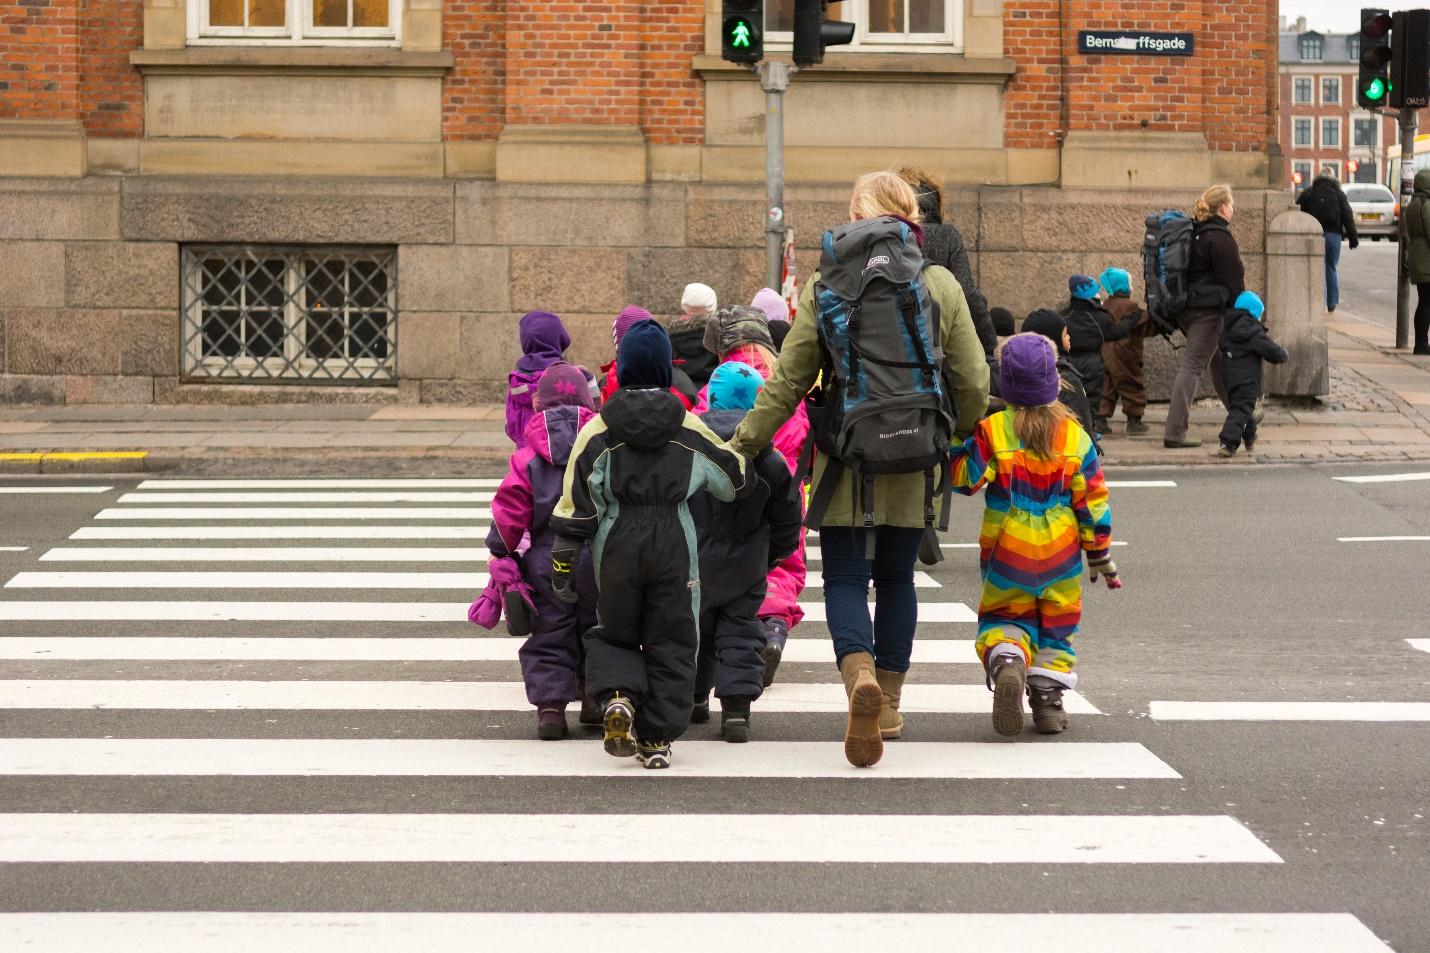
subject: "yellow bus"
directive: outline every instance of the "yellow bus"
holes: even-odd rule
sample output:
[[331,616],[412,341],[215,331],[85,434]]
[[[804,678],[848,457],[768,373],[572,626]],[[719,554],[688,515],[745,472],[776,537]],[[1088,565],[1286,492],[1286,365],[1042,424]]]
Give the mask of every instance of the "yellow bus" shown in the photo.
[[[1393,192],[1399,194],[1400,178],[1400,157],[1401,149],[1398,143],[1388,147],[1386,151],[1386,176],[1384,182]],[[1414,172],[1430,167],[1430,134],[1422,134],[1415,137],[1412,167]]]

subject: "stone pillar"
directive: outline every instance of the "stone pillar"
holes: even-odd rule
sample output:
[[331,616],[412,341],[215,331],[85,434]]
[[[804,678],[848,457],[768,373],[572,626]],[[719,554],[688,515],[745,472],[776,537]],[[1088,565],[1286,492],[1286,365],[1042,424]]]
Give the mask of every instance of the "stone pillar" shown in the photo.
[[1263,386],[1263,393],[1288,396],[1321,396],[1329,393],[1329,365],[1324,288],[1324,247],[1321,226],[1310,216],[1292,207],[1281,212],[1272,221],[1267,234],[1266,257],[1267,285],[1267,329],[1270,335],[1290,353],[1290,359],[1284,366],[1266,365]]

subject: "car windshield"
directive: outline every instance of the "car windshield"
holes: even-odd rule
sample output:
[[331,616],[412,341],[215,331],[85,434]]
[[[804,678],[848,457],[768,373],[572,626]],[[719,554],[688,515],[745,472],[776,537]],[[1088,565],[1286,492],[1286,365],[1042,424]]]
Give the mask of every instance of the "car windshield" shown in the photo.
[[1346,186],[1345,192],[1349,201],[1359,203],[1394,202],[1394,195],[1385,186],[1372,185]]

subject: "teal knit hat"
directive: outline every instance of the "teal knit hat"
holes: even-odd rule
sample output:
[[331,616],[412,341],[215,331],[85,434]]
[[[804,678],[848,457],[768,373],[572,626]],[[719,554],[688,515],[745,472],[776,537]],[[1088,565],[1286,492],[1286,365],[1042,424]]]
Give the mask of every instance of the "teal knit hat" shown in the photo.
[[749,410],[754,406],[758,392],[764,382],[758,371],[747,363],[732,361],[718,366],[709,380],[707,393],[709,405],[712,410]]
[[1098,282],[1106,294],[1110,296],[1121,294],[1131,296],[1131,275],[1124,269],[1111,267],[1104,270],[1098,277]]
[[1236,299],[1233,305],[1234,309],[1245,311],[1258,321],[1262,320],[1265,309],[1265,305],[1258,295],[1250,291],[1243,291]]

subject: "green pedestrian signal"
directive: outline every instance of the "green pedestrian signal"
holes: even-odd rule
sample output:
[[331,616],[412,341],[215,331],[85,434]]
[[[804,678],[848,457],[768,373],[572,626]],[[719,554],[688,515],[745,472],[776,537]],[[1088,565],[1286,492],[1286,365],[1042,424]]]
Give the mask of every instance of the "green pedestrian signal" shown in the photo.
[[764,0],[722,0],[722,58],[727,61],[744,64],[757,64],[763,59],[763,46]]
[[1370,102],[1379,102],[1384,99],[1387,91],[1387,84],[1381,77],[1373,77],[1362,92],[1363,97]]
[[751,45],[751,29],[747,21],[736,18],[731,29],[731,47],[749,49]]

